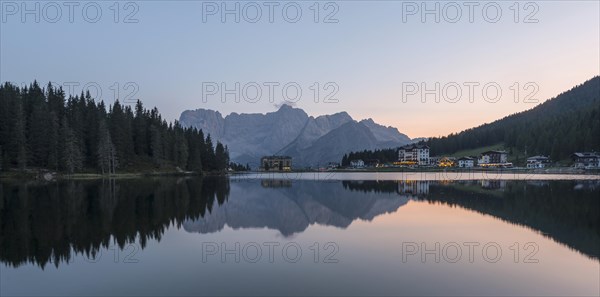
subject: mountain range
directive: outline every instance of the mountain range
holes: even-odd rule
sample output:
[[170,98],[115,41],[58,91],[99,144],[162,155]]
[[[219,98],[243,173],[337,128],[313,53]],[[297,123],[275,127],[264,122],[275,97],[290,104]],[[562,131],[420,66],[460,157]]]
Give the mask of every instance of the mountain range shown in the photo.
[[223,117],[220,112],[206,109],[187,110],[182,113],[179,120],[182,126],[202,129],[205,134],[210,134],[213,141],[219,141],[228,146],[231,160],[243,164],[249,163],[253,168],[258,167],[261,156],[274,155],[285,155],[293,157],[293,167],[313,167],[325,165],[329,162],[339,162],[344,154],[351,151],[369,150],[401,146],[413,142],[408,136],[399,132],[396,128],[377,124],[371,119],[356,121],[346,112],[314,117],[308,115],[301,109],[284,104],[277,111],[264,114],[259,113],[249,114],[232,113]]

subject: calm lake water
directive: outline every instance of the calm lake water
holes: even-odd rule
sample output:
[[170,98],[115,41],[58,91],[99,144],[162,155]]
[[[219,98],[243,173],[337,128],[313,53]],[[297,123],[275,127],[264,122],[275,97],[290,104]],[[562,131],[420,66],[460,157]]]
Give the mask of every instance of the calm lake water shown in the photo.
[[415,174],[347,173],[343,174],[247,175],[226,178],[159,178],[46,182],[0,181],[0,295],[279,295],[600,295],[600,182],[598,176],[576,176],[538,175],[493,177],[480,175],[456,177]]

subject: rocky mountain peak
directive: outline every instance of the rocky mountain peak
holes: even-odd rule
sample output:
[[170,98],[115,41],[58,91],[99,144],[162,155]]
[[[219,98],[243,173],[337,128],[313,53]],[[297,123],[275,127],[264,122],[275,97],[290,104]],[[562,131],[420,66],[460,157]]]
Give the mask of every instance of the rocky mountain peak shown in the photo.
[[307,115],[305,111],[287,104],[282,104],[277,110],[265,114],[259,113],[245,114],[232,113],[223,118],[220,112],[206,109],[187,110],[182,113],[179,121],[185,127],[194,127],[202,130],[213,137],[213,141],[219,141],[229,146],[231,161],[243,163],[248,163],[256,168],[261,157],[266,155],[283,154],[292,156],[294,165],[300,167],[315,166],[329,162],[339,162],[344,153],[357,150],[394,147],[403,145],[411,142],[410,138],[399,132],[396,128],[379,125],[372,118],[358,122],[354,121],[348,113],[342,111],[334,114],[314,117]]

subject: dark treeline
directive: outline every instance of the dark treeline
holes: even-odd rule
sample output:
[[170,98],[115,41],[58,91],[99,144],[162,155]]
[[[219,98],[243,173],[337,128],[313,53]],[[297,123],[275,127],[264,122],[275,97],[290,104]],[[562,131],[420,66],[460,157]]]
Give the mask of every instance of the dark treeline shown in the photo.
[[600,77],[596,77],[529,110],[508,116],[500,120],[448,136],[431,138],[427,143],[430,147],[431,155],[450,154],[461,150],[472,149],[502,143],[509,149],[516,149],[529,155],[548,155],[555,160],[561,160],[567,158],[575,151],[583,151],[600,150]]
[[50,263],[56,265],[73,260],[73,253],[86,255],[90,259],[101,250],[114,246],[124,249],[126,245],[133,244],[140,248],[145,248],[149,240],[160,240],[166,229],[173,224],[179,228],[184,221],[199,219],[214,208],[216,202],[220,205],[228,200],[230,190],[228,179],[224,177],[194,178],[171,178],[80,180],[66,180],[50,183],[44,183],[36,181],[26,183],[10,181],[0,183],[0,261],[10,266],[18,266],[28,263],[38,264],[41,268]]
[[341,166],[350,166],[350,161],[355,160],[361,159],[366,163],[370,160],[377,160],[382,163],[395,162],[398,158],[398,148],[390,148],[388,149],[380,149],[372,151],[368,150],[357,152],[351,152],[344,155],[341,161]]
[[250,171],[251,169],[249,164],[243,165],[239,163],[231,162],[230,161],[229,168],[230,168],[234,171]]
[[205,136],[202,131],[194,128],[183,128],[177,121],[170,123],[163,119],[156,108],[149,110],[145,109],[140,101],[132,108],[117,101],[107,108],[103,102],[96,102],[88,93],[66,98],[64,91],[49,84],[46,88],[42,88],[35,82],[26,87],[20,88],[10,83],[5,83],[0,86],[0,170],[35,168],[43,168],[70,173],[85,172],[115,173],[117,169],[126,171],[181,168],[179,169],[198,172],[207,171],[224,171],[229,163],[228,149],[220,143],[214,145],[209,134]]

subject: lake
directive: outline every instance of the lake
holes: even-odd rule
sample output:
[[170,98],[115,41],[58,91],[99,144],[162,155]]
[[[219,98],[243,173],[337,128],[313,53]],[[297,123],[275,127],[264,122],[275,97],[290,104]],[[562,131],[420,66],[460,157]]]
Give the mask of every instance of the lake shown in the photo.
[[106,180],[0,181],[0,295],[59,295],[63,296],[102,295],[491,295],[600,295],[600,177],[596,175],[576,175],[412,172],[408,173],[349,173],[251,174],[226,177],[171,177]]

